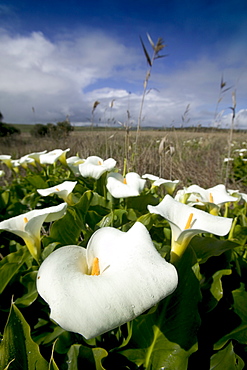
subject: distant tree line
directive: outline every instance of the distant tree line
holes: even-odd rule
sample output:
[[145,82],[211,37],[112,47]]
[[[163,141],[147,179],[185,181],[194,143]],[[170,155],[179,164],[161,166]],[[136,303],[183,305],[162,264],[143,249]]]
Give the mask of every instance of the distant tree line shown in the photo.
[[30,132],[32,136],[37,137],[44,137],[59,138],[68,136],[70,132],[74,131],[74,128],[67,119],[64,121],[58,122],[55,124],[51,123],[43,124],[35,124]]

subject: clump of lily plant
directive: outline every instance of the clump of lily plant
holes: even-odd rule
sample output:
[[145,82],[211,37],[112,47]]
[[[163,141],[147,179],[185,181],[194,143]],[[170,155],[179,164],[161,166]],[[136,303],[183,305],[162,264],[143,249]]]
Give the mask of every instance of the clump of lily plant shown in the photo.
[[37,288],[39,293],[49,305],[51,309],[51,318],[66,330],[79,333],[87,339],[95,337],[119,326],[135,318],[173,292],[177,285],[178,279],[175,267],[163,259],[155,248],[145,226],[138,222],[127,232],[122,232],[114,228],[108,227],[100,229],[93,234],[89,241],[86,249],[73,245],[63,247],[55,251],[44,261],[39,270],[37,280]]

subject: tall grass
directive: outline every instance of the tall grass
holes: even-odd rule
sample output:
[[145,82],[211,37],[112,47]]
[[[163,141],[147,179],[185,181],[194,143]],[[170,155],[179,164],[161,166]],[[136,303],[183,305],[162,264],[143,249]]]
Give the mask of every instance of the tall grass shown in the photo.
[[[226,171],[226,164],[224,164],[224,159],[228,154],[228,145],[229,131],[209,132],[190,132],[186,130],[163,131],[153,130],[142,130],[142,134],[139,139],[139,152],[137,157],[133,160],[135,149],[135,137],[136,131],[128,131],[128,171],[135,171],[141,175],[148,173],[168,179],[175,180],[180,180],[180,186],[187,186],[194,183],[206,188],[225,182]],[[1,138],[0,143],[0,154],[10,154],[14,160],[28,153],[59,148],[63,149],[70,148],[67,157],[78,154],[81,158],[85,158],[91,155],[97,155],[106,159],[106,145],[108,157],[112,157],[117,160],[117,166],[120,172],[124,172],[124,161],[126,157],[126,133],[124,129],[109,130],[105,131],[87,128],[89,130],[77,131],[73,132],[66,138],[48,139],[46,138],[42,139],[33,138],[30,134],[26,132],[15,138]],[[232,132],[231,142],[237,147],[241,147],[243,136],[241,133],[236,133]],[[236,188],[243,191],[247,190],[240,182],[236,183],[232,181],[227,184],[232,188]],[[174,152],[171,156],[171,150]]]

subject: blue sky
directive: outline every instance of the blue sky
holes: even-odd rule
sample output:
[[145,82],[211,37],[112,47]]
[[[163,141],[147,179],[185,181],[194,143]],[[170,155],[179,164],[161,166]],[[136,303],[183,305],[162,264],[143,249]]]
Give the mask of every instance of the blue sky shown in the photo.
[[[151,89],[145,99],[143,114],[143,125],[168,127],[186,125],[204,125],[229,127],[231,119],[232,92],[236,91],[237,103],[236,127],[247,127],[247,0],[192,1],[184,0],[165,1],[157,0],[113,1],[58,1],[0,0],[0,109],[6,122],[19,123],[56,122],[64,119],[68,116],[73,124],[89,122],[92,117],[92,107],[96,100],[100,102],[94,113],[94,122],[104,124],[110,120],[125,123],[127,119],[127,109],[130,113],[132,125],[136,125],[143,91],[143,82],[148,68],[139,37],[142,38],[151,56],[152,50],[145,34],[149,33],[155,43],[160,36],[167,45],[163,51],[169,56],[154,61],[148,87]],[[229,90],[220,96],[220,84],[222,76]],[[187,107],[189,111],[184,115]]]

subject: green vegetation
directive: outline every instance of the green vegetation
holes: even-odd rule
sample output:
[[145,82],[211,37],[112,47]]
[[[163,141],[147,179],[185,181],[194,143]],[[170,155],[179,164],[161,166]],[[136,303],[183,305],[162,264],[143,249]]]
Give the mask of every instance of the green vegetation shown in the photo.
[[[242,369],[247,362],[246,353],[247,320],[246,307],[246,279],[247,273],[246,240],[247,207],[245,198],[236,191],[233,200],[215,205],[213,193],[209,194],[210,202],[192,206],[186,205],[195,216],[199,208],[204,216],[213,213],[222,219],[232,219],[231,231],[222,237],[199,230],[186,247],[185,251],[174,263],[179,275],[179,284],[175,291],[152,308],[131,321],[92,339],[86,339],[81,335],[65,330],[50,319],[50,308],[37,292],[36,281],[40,264],[55,250],[67,245],[76,245],[80,248],[87,248],[88,242],[94,232],[105,227],[110,227],[126,232],[137,222],[142,223],[148,231],[155,247],[162,257],[169,261],[173,242],[170,223],[166,218],[148,211],[147,205],[158,205],[168,193],[175,197],[178,189],[169,190],[166,185],[152,186],[153,180],[148,180],[140,195],[114,199],[107,189],[107,171],[98,178],[79,176],[66,159],[77,150],[78,146],[69,152],[55,151],[52,156],[54,162],[44,163],[38,153],[35,160],[31,161],[33,154],[17,162],[2,156],[2,168],[6,173],[0,192],[1,222],[20,216],[21,231],[35,235],[32,245],[29,238],[27,244],[22,238],[24,234],[15,235],[18,223],[14,223],[14,231],[9,227],[1,230],[0,293],[1,330],[0,363],[1,369],[55,369],[66,370],[86,368],[103,370],[122,369],[205,369]],[[163,164],[167,163],[172,174],[178,170],[171,161],[177,150],[181,159],[179,171],[187,171],[187,181],[190,171],[184,167],[183,156],[192,152],[200,162],[197,169],[204,163],[204,171],[213,146],[220,143],[219,136],[212,145],[211,137],[184,137],[171,156],[172,137],[156,144],[156,132],[151,140],[163,161],[157,163],[157,170],[164,171]],[[56,220],[43,223],[40,229],[40,246],[37,241],[37,221],[32,225],[30,210],[40,211],[61,205],[63,201],[59,196],[59,186],[64,181],[77,181],[72,193],[67,197],[68,205],[66,213]],[[107,150],[118,154],[118,161],[123,152],[115,138],[115,146],[108,143]],[[194,227],[190,216],[190,223],[184,218],[181,223],[184,234]],[[56,190],[54,195],[41,196],[37,189],[47,189],[54,186]],[[105,140],[100,141],[101,133],[92,144],[95,155]],[[97,159],[96,167],[102,168],[103,161]],[[91,140],[82,133],[81,142]],[[151,157],[150,153],[141,161],[146,162]],[[62,283],[65,287],[68,281],[64,275]],[[114,171],[122,173],[117,164]],[[150,141],[150,132],[144,139]],[[208,179],[210,174],[206,172],[204,180]],[[178,220],[182,213],[176,212]],[[93,303],[88,310],[95,309]],[[54,149],[54,139],[50,139],[52,144]],[[110,304],[114,306],[114,296]],[[99,301],[96,307],[102,307]]]
[[62,122],[57,122],[57,124],[55,125],[51,123],[47,123],[46,125],[40,124],[35,124],[30,131],[31,135],[35,137],[49,137],[54,138],[58,136],[59,137],[65,137],[69,135],[69,133],[73,131],[75,129],[71,125],[69,121],[60,121]]

